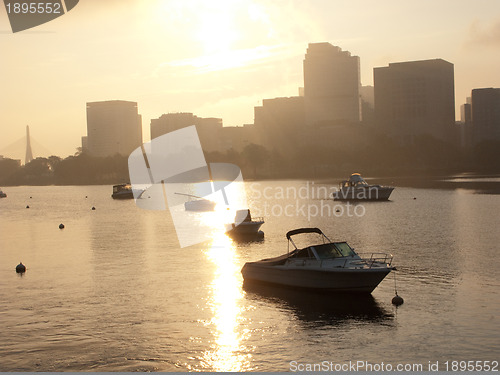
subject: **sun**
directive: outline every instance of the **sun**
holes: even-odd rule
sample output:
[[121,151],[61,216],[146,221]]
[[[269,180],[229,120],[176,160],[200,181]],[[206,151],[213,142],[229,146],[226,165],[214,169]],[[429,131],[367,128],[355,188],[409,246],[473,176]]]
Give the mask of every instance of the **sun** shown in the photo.
[[224,53],[230,51],[235,43],[240,37],[240,32],[234,23],[235,21],[228,10],[224,11],[207,11],[202,14],[200,22],[196,27],[196,31],[194,36],[195,40],[199,42],[203,48],[204,55],[210,55]]

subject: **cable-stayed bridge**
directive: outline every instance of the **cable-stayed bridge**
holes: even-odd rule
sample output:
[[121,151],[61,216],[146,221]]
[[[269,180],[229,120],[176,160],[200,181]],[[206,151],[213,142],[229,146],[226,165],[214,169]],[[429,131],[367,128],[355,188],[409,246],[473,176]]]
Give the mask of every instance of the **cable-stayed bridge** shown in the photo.
[[0,155],[8,158],[21,160],[24,164],[28,163],[32,160],[37,157],[47,157],[53,155],[53,153],[38,142],[30,134],[29,125],[26,128],[26,135],[12,143],[7,146],[0,149]]

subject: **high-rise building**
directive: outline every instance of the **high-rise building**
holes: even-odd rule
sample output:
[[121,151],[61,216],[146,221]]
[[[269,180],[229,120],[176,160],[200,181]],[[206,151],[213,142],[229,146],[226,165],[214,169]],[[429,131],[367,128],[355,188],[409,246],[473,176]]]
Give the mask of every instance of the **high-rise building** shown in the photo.
[[454,68],[453,64],[441,59],[391,63],[386,67],[374,68],[375,114],[377,125],[381,131],[393,137],[402,143],[412,143],[416,136],[426,135],[443,140],[447,140],[455,122],[454,87]]
[[169,114],[164,114],[157,119],[152,119],[150,128],[151,134],[151,140],[162,135],[188,126],[195,125],[202,146],[204,151],[217,151],[221,149],[221,132],[223,128],[223,123],[221,118],[202,118],[197,116],[192,113],[167,113]]
[[304,97],[300,96],[288,97],[269,99],[264,99],[262,105],[254,108],[254,123],[256,133],[260,143],[269,149],[275,149],[281,152],[288,152],[292,148],[296,146],[300,139],[300,133],[304,127]]
[[484,88],[480,89],[472,89],[472,125],[474,136],[474,143],[476,144],[484,141],[491,140],[497,141],[500,140],[500,88]]
[[306,125],[345,123],[357,123],[361,121],[360,79],[360,61],[358,56],[351,56],[350,52],[344,51],[339,47],[326,43],[309,43],[303,64],[304,70],[304,90]]
[[141,115],[138,114],[138,108],[136,102],[116,100],[111,101],[93,102],[87,103],[87,150],[90,155],[100,157],[112,156],[116,154],[127,156],[135,149],[141,146],[142,142],[142,124]]

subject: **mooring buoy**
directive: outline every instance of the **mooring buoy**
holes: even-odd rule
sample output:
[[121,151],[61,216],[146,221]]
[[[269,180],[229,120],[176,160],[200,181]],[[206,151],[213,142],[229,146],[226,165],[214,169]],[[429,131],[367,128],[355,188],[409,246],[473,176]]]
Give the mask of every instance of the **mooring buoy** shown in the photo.
[[90,209],[92,210],[96,210],[96,208],[94,206]]
[[26,266],[20,262],[21,263],[16,266],[16,273],[22,273],[26,272]]
[[64,229],[65,228],[64,224],[61,223],[59,226],[59,229]]
[[392,304],[398,306],[403,304],[404,303],[404,299],[398,295],[396,293],[396,297],[395,295],[392,300]]
[[30,206],[26,206],[26,208],[30,208]]
[[[392,304],[396,306],[402,305],[404,302],[403,298],[398,295],[397,288],[396,276],[396,272],[393,272],[394,278],[394,285],[395,295],[392,300]],[[394,266],[393,271],[397,271],[397,270]]]

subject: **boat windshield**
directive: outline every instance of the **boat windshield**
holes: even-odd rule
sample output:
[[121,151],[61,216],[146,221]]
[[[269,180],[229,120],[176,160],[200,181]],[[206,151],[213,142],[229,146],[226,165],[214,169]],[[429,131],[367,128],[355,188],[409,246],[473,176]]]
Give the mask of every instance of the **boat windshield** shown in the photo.
[[333,243],[325,243],[327,244],[315,245],[314,248],[320,260],[326,259],[340,257],[344,256],[338,250]]
[[351,256],[355,256],[356,254],[350,246],[345,242],[338,242],[334,244],[337,251],[341,253],[343,257]]

